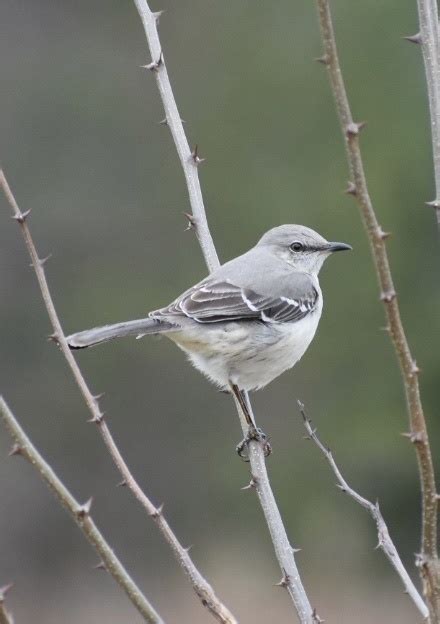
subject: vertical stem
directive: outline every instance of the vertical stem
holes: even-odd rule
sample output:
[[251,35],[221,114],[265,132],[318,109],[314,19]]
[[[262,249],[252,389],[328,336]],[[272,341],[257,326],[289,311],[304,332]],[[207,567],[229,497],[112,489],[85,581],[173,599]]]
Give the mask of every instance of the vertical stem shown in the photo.
[[323,63],[327,66],[332,89],[343,134],[351,179],[349,191],[357,199],[369,242],[388,322],[388,328],[400,366],[410,424],[409,438],[413,442],[416,453],[422,494],[422,524],[421,551],[419,563],[432,623],[440,621],[440,587],[439,566],[437,550],[437,507],[438,503],[434,469],[423,407],[421,401],[418,377],[420,371],[411,353],[400,315],[399,307],[390,267],[386,246],[387,235],[379,225],[368,190],[359,143],[359,134],[363,125],[354,123],[345,87],[338,56],[330,9],[329,0],[317,0],[320,26],[324,49]]
[[440,59],[438,13],[437,0],[417,0],[420,32],[420,40],[424,62],[430,114],[433,157],[436,194],[434,201],[428,203],[435,208],[438,226],[440,227]]
[[[154,73],[165,112],[167,124],[171,132],[186,180],[192,212],[191,223],[195,230],[208,268],[211,272],[220,265],[208,225],[197,170],[200,161],[196,149],[191,153],[171,87],[157,28],[157,22],[159,15],[152,12],[146,0],[134,0],[143,25],[152,60],[146,67]],[[290,547],[288,538],[271,488],[266,469],[263,449],[258,442],[250,442],[250,460],[252,475],[258,477],[257,493],[266,519],[276,555],[283,575],[282,585],[287,588],[291,596],[301,624],[314,624],[317,620],[316,613],[312,609],[301,582],[294,557],[294,549]],[[241,419],[245,416],[238,403],[236,403],[244,434],[248,434],[248,424]],[[244,393],[249,404],[249,397]]]

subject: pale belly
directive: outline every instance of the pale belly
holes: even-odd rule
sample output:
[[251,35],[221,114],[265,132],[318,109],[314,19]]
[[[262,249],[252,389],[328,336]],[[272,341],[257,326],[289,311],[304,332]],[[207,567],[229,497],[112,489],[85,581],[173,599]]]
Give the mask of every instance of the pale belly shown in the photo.
[[319,309],[297,322],[265,324],[263,323],[231,322],[219,327],[215,324],[187,327],[181,331],[171,333],[167,336],[187,353],[194,366],[221,388],[227,389],[231,381],[244,390],[255,390],[263,387],[295,364],[304,354],[315,334],[321,313]]

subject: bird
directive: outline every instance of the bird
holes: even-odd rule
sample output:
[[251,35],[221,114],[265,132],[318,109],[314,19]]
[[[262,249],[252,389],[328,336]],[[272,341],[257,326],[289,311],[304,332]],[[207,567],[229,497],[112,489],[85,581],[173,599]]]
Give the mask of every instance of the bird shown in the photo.
[[75,333],[66,338],[71,349],[83,349],[121,337],[133,335],[140,338],[148,334],[164,334],[186,353],[193,365],[221,390],[233,392],[240,403],[250,426],[253,422],[248,409],[244,393],[261,389],[298,362],[306,351],[316,332],[323,308],[323,298],[318,276],[324,261],[334,252],[353,249],[349,244],[328,241],[314,230],[302,225],[287,224],[275,227],[266,232],[250,250],[220,266],[205,278],[187,290],[168,305],[149,313],[147,317],[95,328]]

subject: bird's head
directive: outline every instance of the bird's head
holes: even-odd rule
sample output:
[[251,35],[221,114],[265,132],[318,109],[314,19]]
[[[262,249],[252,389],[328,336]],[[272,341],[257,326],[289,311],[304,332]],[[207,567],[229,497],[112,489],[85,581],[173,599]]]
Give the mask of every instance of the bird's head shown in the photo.
[[257,244],[257,246],[265,246],[270,247],[272,252],[292,266],[295,270],[312,274],[318,274],[325,259],[334,252],[353,249],[350,245],[338,242],[329,242],[319,234],[310,228],[300,225],[293,225],[288,224],[275,227],[264,234]]

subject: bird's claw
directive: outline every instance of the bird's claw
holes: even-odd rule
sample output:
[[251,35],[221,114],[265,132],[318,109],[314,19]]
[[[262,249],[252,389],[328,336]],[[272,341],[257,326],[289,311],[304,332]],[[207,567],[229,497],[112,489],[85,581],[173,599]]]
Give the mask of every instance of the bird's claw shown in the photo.
[[245,462],[249,462],[249,456],[248,447],[250,441],[257,441],[261,446],[263,450],[265,458],[267,457],[272,453],[272,448],[266,435],[260,428],[254,426],[250,426],[247,434],[245,438],[237,445],[236,450],[240,458]]

